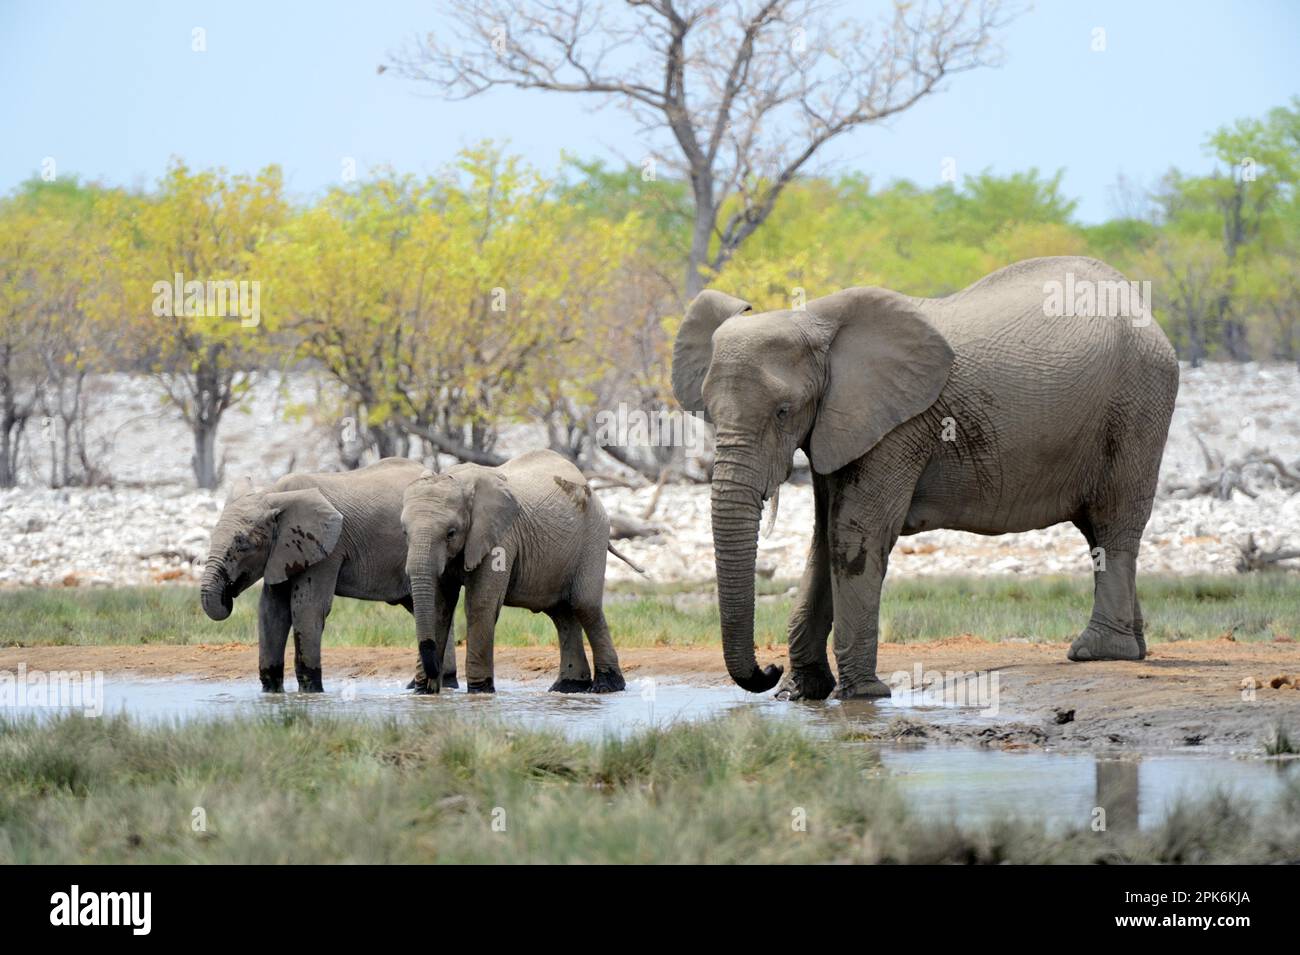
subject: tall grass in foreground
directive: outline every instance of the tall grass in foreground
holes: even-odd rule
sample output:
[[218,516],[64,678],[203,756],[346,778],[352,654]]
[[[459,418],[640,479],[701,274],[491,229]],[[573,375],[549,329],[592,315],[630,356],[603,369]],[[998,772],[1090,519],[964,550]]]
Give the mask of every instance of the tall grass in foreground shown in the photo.
[[[0,645],[256,643],[257,592],[248,592],[237,601],[231,618],[218,624],[202,615],[196,589],[178,585],[134,588],[0,590]],[[936,578],[887,580],[882,605],[882,629],[886,642],[909,642],[970,634],[990,640],[1060,641],[1073,639],[1086,623],[1092,605],[1091,580],[1064,578]],[[1300,637],[1300,578],[1293,574],[1264,574],[1235,577],[1142,577],[1138,583],[1150,641],[1215,638],[1231,632],[1239,641]],[[679,585],[612,588],[605,606],[615,643],[625,647],[706,645],[719,643],[716,603],[710,590],[692,592]],[[337,598],[326,631],[326,644],[337,646],[410,646],[414,632],[410,615],[399,607]],[[756,637],[763,644],[785,643],[792,582],[764,582],[756,609]],[[552,645],[556,637],[548,617],[508,608],[501,615],[496,638],[501,645]],[[463,608],[458,614],[457,633],[464,637]]]
[[[966,863],[1027,862],[1300,862],[1300,786],[1293,787],[1274,811],[1261,811],[1222,797],[1180,806],[1160,827],[1145,833],[1052,832],[1030,820],[1011,820],[975,829],[914,817],[888,780],[877,777],[872,750],[844,739],[815,739],[794,725],[745,713],[593,743],[455,717],[399,724],[313,717],[292,709],[273,717],[159,726],[132,723],[127,717],[0,723],[0,863],[139,862],[605,862],[626,863],[847,862]],[[206,831],[193,831],[198,809],[206,819]]]

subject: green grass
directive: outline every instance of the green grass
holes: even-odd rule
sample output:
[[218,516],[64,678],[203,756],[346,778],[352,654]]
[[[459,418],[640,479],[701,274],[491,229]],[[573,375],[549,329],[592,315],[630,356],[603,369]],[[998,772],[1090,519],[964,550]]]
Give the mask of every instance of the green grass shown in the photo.
[[[0,863],[379,862],[612,862],[616,863],[853,862],[960,863],[1033,862],[1275,862],[1300,860],[1300,786],[1292,787],[1272,811],[1255,810],[1224,796],[1182,805],[1161,826],[1142,834],[1096,833],[1087,826],[1061,834],[1026,818],[973,828],[916,817],[880,770],[870,747],[843,739],[816,739],[792,724],[741,713],[703,723],[648,730],[626,739],[575,743],[556,734],[446,716],[406,723],[320,718],[292,709],[275,716],[161,726],[132,723],[127,717],[0,722]],[[196,809],[207,823],[195,832]],[[805,832],[791,823],[806,818]]]
[[[257,593],[250,592],[237,601],[231,618],[218,624],[203,616],[195,589],[178,586],[110,589],[29,589],[0,591],[0,645],[255,643]],[[1085,624],[1091,607],[1091,581],[1063,578],[940,578],[887,580],[882,605],[882,629],[886,642],[912,642],[969,633],[990,640],[1062,641],[1072,639]],[[1240,641],[1300,637],[1300,582],[1294,574],[1260,574],[1235,577],[1143,577],[1139,584],[1149,642],[1217,637],[1230,632]],[[605,608],[616,645],[627,647],[706,645],[719,642],[716,606],[711,596],[680,585],[612,588]],[[326,631],[327,646],[408,646],[413,638],[411,618],[402,608],[341,598],[336,601]],[[759,643],[784,644],[791,582],[763,582],[756,610],[756,633]],[[504,645],[549,645],[556,639],[548,617],[506,608],[497,627],[497,643]],[[463,611],[456,627],[463,638]]]

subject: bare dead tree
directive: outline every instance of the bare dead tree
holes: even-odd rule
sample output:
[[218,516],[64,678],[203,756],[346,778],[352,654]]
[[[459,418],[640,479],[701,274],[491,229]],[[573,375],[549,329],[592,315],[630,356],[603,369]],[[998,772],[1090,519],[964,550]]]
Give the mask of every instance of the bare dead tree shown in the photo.
[[783,190],[827,143],[858,127],[897,116],[939,88],[948,76],[996,62],[995,34],[1016,14],[1000,0],[895,0],[892,12],[873,24],[839,14],[841,5],[830,0],[533,0],[451,0],[452,35],[418,37],[390,59],[399,75],[429,83],[451,99],[468,99],[500,86],[603,97],[632,112],[650,142],[647,159],[690,182],[695,217],[684,285],[687,299],[694,296],[770,215]]

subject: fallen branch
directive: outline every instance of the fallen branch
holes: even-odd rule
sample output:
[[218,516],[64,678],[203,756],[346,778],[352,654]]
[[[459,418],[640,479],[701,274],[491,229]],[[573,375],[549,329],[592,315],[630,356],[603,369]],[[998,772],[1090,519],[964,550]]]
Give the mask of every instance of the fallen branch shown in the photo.
[[159,558],[167,560],[178,560],[193,564],[201,560],[200,555],[187,551],[177,549],[166,548],[155,551],[137,554],[139,560],[147,560]]
[[584,475],[589,482],[601,482],[600,484],[592,483],[592,490],[602,490],[607,488],[616,487],[634,490],[645,487],[648,482],[642,480],[638,474],[635,482],[618,476],[603,472],[584,471]]
[[614,513],[609,516],[610,526],[610,536],[612,540],[618,540],[658,536],[664,532],[664,526],[646,522],[632,516],[620,513]]
[[1236,566],[1237,572],[1246,573],[1267,569],[1283,561],[1300,558],[1300,549],[1286,548],[1285,547],[1270,551],[1265,551],[1260,548],[1252,532],[1239,546],[1241,553]]
[[459,461],[494,467],[505,463],[507,458],[492,452],[473,449],[453,440],[438,432],[421,426],[405,418],[398,418],[394,421],[402,430],[428,441],[441,452],[456,457]]
[[653,515],[657,507],[664,486],[667,481],[669,469],[666,467],[661,470],[658,481],[656,483],[650,500],[640,516],[644,520],[649,520]]
[[1247,483],[1247,477],[1267,474],[1275,486],[1293,493],[1300,491],[1300,462],[1290,466],[1265,449],[1253,449],[1238,457],[1226,461],[1223,455],[1208,448],[1199,435],[1194,435],[1203,455],[1207,472],[1192,482],[1167,482],[1165,489],[1171,497],[1184,499],[1207,495],[1227,502],[1237,490],[1251,499],[1258,497],[1258,491]]

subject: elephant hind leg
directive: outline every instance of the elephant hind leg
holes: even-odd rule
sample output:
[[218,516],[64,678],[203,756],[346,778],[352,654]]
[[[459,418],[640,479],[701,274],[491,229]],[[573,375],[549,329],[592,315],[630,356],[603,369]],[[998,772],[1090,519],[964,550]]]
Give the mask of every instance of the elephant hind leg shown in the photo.
[[597,604],[593,606],[580,606],[575,608],[578,619],[592,648],[594,675],[591,692],[598,693],[623,691],[626,685],[610,635],[606,619],[601,605]]
[[294,579],[290,599],[294,644],[295,673],[300,692],[323,692],[321,649],[323,631],[332,606],[339,567],[337,563],[319,565]]
[[1074,640],[1067,656],[1072,661],[1120,660],[1142,660],[1146,653],[1141,615],[1136,593],[1136,566],[1140,540],[1140,529],[1146,518],[1134,528],[1131,523],[1100,520],[1091,514],[1074,521],[1087,538],[1094,567],[1094,602],[1092,614],[1086,629]]
[[1138,644],[1140,655],[1140,659],[1145,659],[1147,652],[1144,633],[1144,622],[1140,605],[1137,597],[1135,588],[1133,607],[1133,620],[1134,634]]
[[559,639],[561,654],[559,677],[550,688],[550,692],[572,693],[589,691],[592,686],[592,678],[583,642],[583,630],[573,609],[565,605],[546,611],[556,628]]

